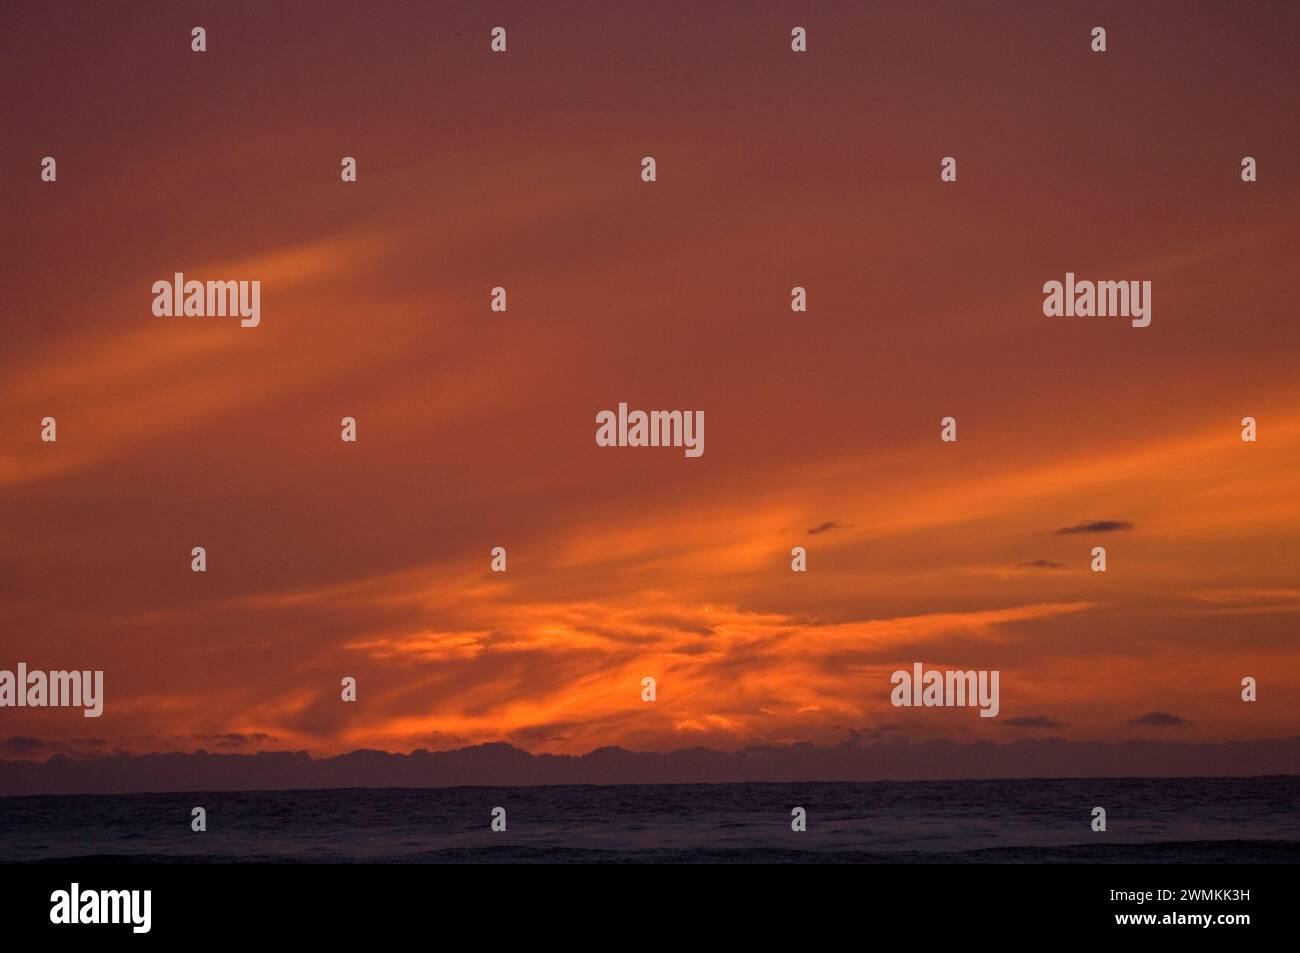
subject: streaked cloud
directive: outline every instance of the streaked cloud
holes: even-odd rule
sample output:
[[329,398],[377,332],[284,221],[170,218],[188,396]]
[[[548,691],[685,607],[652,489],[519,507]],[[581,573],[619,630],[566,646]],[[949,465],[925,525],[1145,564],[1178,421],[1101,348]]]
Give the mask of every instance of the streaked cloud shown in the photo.
[[1062,728],[1067,727],[1066,723],[1045,715],[1037,715],[1033,716],[1019,716],[1002,719],[1002,724],[1008,727],[1019,728]]
[[1055,530],[1056,534],[1061,535],[1088,533],[1105,533],[1129,530],[1135,528],[1131,522],[1119,520],[1100,520],[1098,521],[1087,522]]

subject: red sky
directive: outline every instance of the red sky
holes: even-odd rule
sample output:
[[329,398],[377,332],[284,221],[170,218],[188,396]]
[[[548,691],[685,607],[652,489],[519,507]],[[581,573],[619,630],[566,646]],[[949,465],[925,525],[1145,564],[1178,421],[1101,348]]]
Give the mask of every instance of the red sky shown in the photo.
[[[592,4],[95,4],[84,11],[19,2],[4,13],[4,345],[0,355],[0,668],[104,669],[106,712],[0,709],[12,755],[109,750],[435,748],[502,739],[533,751],[583,752],[608,743],[650,749],[868,737],[1252,739],[1296,734],[1300,663],[1300,376],[1297,372],[1297,8],[1283,5],[768,3],[736,5]],[[889,706],[889,673],[912,664],[1001,670],[1001,715]],[[153,317],[150,285],[174,274],[262,281],[262,323]],[[706,453],[596,447],[594,414],[618,405],[705,410]],[[1041,286],[1069,270],[1083,278],[1152,280],[1153,323],[1044,317]],[[1056,530],[1099,519],[1131,522],[1123,532],[1061,535]],[[1130,725],[1154,710],[1176,714],[1183,726]],[[1091,546],[1107,546],[1109,572],[1088,571]],[[939,442],[939,419],[957,417],[959,442]],[[791,27],[808,28],[808,54],[789,51]],[[509,312],[488,311],[494,285],[508,288]],[[1245,675],[1260,679],[1259,703],[1238,698]],[[488,571],[495,545],[508,547],[509,572]],[[358,182],[340,182],[340,157],[357,157]],[[808,313],[788,309],[793,285],[808,288]],[[343,415],[358,419],[358,443],[338,440]],[[507,54],[487,48],[494,25],[508,28]],[[658,182],[640,182],[641,156],[657,157]],[[358,678],[359,701],[339,701],[342,676]],[[944,155],[958,158],[958,182],[938,181]],[[809,572],[789,571],[794,545],[808,548]],[[208,52],[190,52],[192,26],[208,29]],[[1108,52],[1089,51],[1094,25],[1108,28]],[[1240,181],[1244,155],[1258,158],[1259,182]],[[39,441],[45,415],[58,418],[57,444]],[[1258,418],[1258,443],[1240,441],[1244,415]],[[44,155],[57,157],[57,183],[39,181]],[[658,678],[658,701],[640,702],[644,675]],[[191,573],[189,550],[202,545],[210,569]]]

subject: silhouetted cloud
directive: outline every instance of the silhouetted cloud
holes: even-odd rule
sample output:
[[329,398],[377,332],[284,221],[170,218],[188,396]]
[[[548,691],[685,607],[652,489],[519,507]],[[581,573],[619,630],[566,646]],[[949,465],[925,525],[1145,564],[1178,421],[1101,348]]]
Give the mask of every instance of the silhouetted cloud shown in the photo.
[[1061,728],[1066,727],[1066,723],[1049,717],[1045,715],[1035,715],[1033,716],[1019,716],[1001,720],[1003,724],[1010,727],[1025,728]]
[[14,735],[0,740],[0,757],[9,756],[21,759],[29,759],[39,756],[63,755],[75,758],[82,758],[103,756],[107,739],[96,738],[46,739],[21,735]]
[[1057,739],[1018,739],[1007,743],[935,741],[901,745],[895,741],[827,747],[805,743],[755,745],[729,752],[700,747],[641,753],[620,747],[603,747],[581,755],[535,755],[501,742],[448,751],[399,754],[364,749],[329,758],[313,758],[305,752],[219,753],[124,755],[92,759],[52,758],[41,763],[0,761],[0,795],[394,787],[418,788],[471,785],[620,784],[910,780],[957,778],[1038,778],[1236,776],[1300,773],[1300,737],[1219,743],[1145,740],[1076,743]]
[[426,744],[430,746],[433,751],[451,750],[470,746],[472,742],[463,736],[434,730],[425,740]]
[[838,521],[829,521],[821,524],[819,526],[808,529],[808,533],[811,535],[819,534],[833,529],[840,528]]
[[1113,532],[1133,529],[1133,523],[1120,520],[1101,520],[1083,523],[1070,527],[1061,528],[1055,531],[1058,535],[1066,534],[1097,533]]
[[1056,569],[1067,568],[1065,564],[1044,559],[1037,559],[1035,560],[1018,563],[1018,567],[1027,568]]
[[235,732],[216,734],[196,734],[188,737],[192,740],[214,743],[218,747],[241,747],[248,744],[261,744],[280,740],[275,736],[267,733],[259,732],[243,733]]
[[1174,727],[1189,726],[1191,722],[1173,714],[1161,711],[1154,711],[1129,721],[1129,725],[1138,726],[1167,727]]

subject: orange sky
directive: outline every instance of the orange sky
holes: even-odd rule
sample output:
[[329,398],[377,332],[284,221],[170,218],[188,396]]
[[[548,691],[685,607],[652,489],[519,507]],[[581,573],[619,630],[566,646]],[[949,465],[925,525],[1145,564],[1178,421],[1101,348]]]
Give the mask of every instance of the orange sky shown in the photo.
[[[10,16],[1,158],[6,208],[4,343],[0,359],[0,667],[104,669],[106,712],[0,709],[0,757],[111,750],[437,748],[497,739],[545,752],[877,738],[1248,739],[1296,734],[1300,662],[1300,387],[1295,310],[1300,202],[1293,8],[1171,4],[1011,4],[997,17],[970,4],[767,3],[669,13],[660,4],[453,4],[313,4],[310,15],[256,5],[94,7],[90,15],[20,3]],[[889,706],[889,672],[912,664],[1001,670],[1001,715]],[[617,405],[705,410],[706,453],[597,448],[594,414]],[[173,274],[262,281],[262,323],[153,317],[150,285]],[[1153,323],[1043,317],[1041,285],[1065,275],[1153,281]],[[1055,531],[1093,520],[1129,521],[1133,529],[1096,535]],[[1153,710],[1178,715],[1182,727],[1130,725]],[[507,26],[509,53],[491,55],[487,31]],[[1238,700],[1243,675],[1260,678],[1260,702]],[[808,27],[809,53],[789,52],[791,26]],[[1108,547],[1109,572],[1089,572],[1091,546]],[[790,313],[791,286],[808,287],[809,312]],[[207,26],[209,52],[190,53],[189,29]],[[358,183],[339,182],[341,156],[358,158]],[[943,155],[958,158],[958,183],[938,182]],[[509,313],[488,311],[494,285],[509,289]],[[339,701],[341,676],[359,679],[358,703]],[[509,573],[488,571],[495,545],[509,548]],[[1258,158],[1259,182],[1240,182],[1241,156]],[[1108,27],[1109,52],[1088,51],[1095,24]],[[343,415],[357,417],[359,442],[339,442]],[[938,441],[944,415],[958,418],[957,444]],[[58,418],[58,444],[39,441],[43,416]],[[656,156],[659,181],[639,181],[641,156]],[[39,182],[43,155],[58,158],[58,182]],[[794,545],[808,547],[809,572],[789,571]],[[1244,415],[1259,419],[1258,443],[1239,440]],[[189,572],[195,545],[207,547],[209,572]],[[658,678],[658,701],[640,702],[642,676]]]

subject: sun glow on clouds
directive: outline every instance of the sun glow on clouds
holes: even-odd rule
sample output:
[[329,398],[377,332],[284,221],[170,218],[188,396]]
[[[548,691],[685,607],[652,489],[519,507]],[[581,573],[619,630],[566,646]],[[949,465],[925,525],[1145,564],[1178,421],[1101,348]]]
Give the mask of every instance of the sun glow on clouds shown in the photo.
[[[707,734],[713,741],[729,745],[778,738],[793,740],[809,732],[834,737],[838,726],[862,724],[888,715],[885,699],[889,672],[918,653],[934,658],[947,654],[934,644],[951,634],[997,642],[1003,625],[1083,611],[1087,603],[1022,606],[997,610],[834,624],[808,624],[780,614],[748,612],[733,606],[703,606],[674,602],[648,594],[630,594],[625,604],[579,603],[519,604],[497,612],[497,625],[490,631],[436,630],[350,643],[346,647],[383,666],[401,666],[403,680],[423,683],[428,694],[427,715],[370,718],[353,732],[410,747],[434,731],[479,740],[498,740],[546,731],[548,725],[564,725],[564,739],[533,745],[539,750],[581,752],[592,746],[656,738],[660,744],[672,744],[674,733]],[[640,680],[650,674],[662,687],[656,703],[640,701]]]

